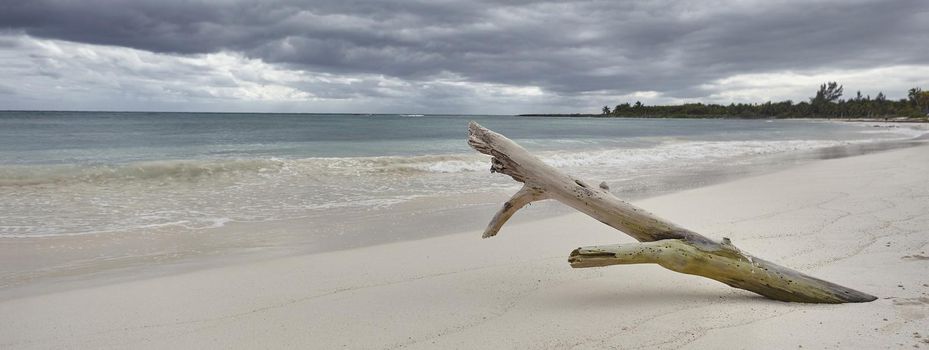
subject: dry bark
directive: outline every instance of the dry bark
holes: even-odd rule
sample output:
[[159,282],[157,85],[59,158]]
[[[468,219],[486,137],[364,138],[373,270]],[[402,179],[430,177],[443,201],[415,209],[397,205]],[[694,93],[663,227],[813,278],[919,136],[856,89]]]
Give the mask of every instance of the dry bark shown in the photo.
[[550,166],[504,136],[471,122],[468,144],[477,151],[492,156],[491,172],[506,174],[524,185],[494,216],[483,235],[484,239],[496,235],[507,220],[518,210],[531,202],[546,199],[554,199],[633,237],[641,243],[633,243],[579,248],[570,253],[570,266],[578,268],[625,264],[654,263],[677,272],[711,278],[733,287],[751,291],[771,299],[796,302],[824,303],[866,302],[876,300],[874,296],[809,276],[797,271],[757,258],[738,249],[726,238],[718,242],[667,221],[617,198],[609,192],[606,183],[591,187],[584,181],[565,174]]

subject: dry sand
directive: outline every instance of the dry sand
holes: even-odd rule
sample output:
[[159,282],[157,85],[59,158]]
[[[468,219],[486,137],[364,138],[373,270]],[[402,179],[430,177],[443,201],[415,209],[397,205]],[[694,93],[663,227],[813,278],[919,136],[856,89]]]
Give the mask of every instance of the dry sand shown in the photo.
[[865,304],[815,305],[770,301],[707,279],[674,273],[652,265],[617,266],[594,269],[572,269],[565,260],[576,246],[632,241],[626,236],[580,214],[564,216],[504,227],[499,237],[482,241],[477,231],[436,238],[244,264],[9,300],[0,302],[0,348],[361,348],[525,348],[707,348],[711,349],[868,348],[929,348],[929,150],[928,146],[812,163],[784,171],[640,201],[635,204],[713,238],[730,237],[735,245],[756,255],[881,297]]

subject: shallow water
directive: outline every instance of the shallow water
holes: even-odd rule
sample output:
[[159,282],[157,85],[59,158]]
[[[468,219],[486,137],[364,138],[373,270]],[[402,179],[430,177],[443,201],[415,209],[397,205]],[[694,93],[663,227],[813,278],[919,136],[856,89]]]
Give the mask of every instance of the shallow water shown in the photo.
[[287,114],[0,112],[0,238],[53,236],[116,232],[127,234],[167,229],[193,232],[239,222],[261,222],[332,217],[375,216],[426,201],[443,204],[429,209],[444,210],[486,204],[459,198],[504,192],[517,186],[509,178],[488,174],[488,158],[466,148],[466,122],[473,119],[514,139],[551,164],[587,179],[608,181],[617,190],[641,196],[675,189],[666,179],[700,173],[726,173],[776,156],[911,138],[921,133],[907,128],[877,128],[848,124],[804,121],[557,118],[533,118],[502,116],[342,115]]

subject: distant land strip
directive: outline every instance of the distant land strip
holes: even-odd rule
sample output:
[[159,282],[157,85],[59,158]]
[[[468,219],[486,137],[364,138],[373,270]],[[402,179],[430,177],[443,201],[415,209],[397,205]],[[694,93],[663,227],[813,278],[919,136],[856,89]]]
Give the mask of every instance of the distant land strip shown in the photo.
[[612,107],[603,105],[601,114],[578,113],[568,114],[519,114],[525,117],[617,117],[640,118],[695,118],[718,119],[818,119],[884,121],[929,122],[929,92],[917,87],[908,90],[906,98],[895,100],[888,99],[881,91],[874,99],[869,95],[863,96],[859,90],[853,98],[842,99],[844,87],[835,82],[829,82],[821,85],[816,94],[807,101],[796,103],[790,100],[778,102],[715,104],[691,103],[676,105],[659,105],[649,106],[640,102],[619,104]]

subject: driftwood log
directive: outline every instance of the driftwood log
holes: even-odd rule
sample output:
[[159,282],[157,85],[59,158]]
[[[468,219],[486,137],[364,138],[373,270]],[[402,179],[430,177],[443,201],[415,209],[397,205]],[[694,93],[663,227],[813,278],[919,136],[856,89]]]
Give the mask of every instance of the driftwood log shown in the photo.
[[828,303],[865,302],[876,300],[874,296],[806,275],[802,273],[753,256],[738,249],[726,237],[718,242],[664,220],[646,211],[621,200],[610,193],[605,183],[595,186],[561,172],[545,163],[511,140],[472,121],[469,126],[469,145],[477,151],[492,156],[491,172],[505,174],[524,185],[495,215],[483,234],[484,238],[493,237],[514,213],[531,202],[552,198],[635,238],[639,243],[581,247],[570,253],[569,261],[572,267],[578,268],[625,264],[654,263],[677,272],[705,277],[776,300],[795,302]]

